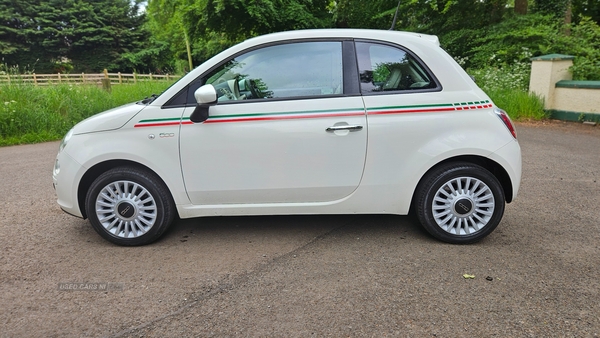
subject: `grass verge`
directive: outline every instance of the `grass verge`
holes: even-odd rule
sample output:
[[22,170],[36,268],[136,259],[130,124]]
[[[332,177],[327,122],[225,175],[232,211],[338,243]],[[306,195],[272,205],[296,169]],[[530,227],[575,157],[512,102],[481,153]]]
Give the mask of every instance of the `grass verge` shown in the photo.
[[172,83],[153,81],[148,81],[130,85],[114,85],[110,93],[96,86],[64,85],[38,87],[31,85],[0,85],[0,146],[49,141],[60,139],[74,125],[85,118],[106,110],[131,102],[138,101],[155,93],[160,93]]
[[[110,93],[96,86],[64,85],[38,87],[31,85],[0,85],[0,146],[42,142],[60,139],[73,125],[90,116],[117,106],[140,100],[154,93],[159,93],[168,87],[170,83],[153,81],[155,82],[141,82],[131,85],[114,85]],[[483,88],[498,107],[502,108],[515,120],[539,120],[548,117],[543,109],[543,101],[538,97],[518,88],[487,88]]]
[[548,118],[548,114],[544,110],[544,102],[539,96],[517,89],[489,89],[485,91],[490,97],[496,106],[506,111],[512,120],[539,120]]

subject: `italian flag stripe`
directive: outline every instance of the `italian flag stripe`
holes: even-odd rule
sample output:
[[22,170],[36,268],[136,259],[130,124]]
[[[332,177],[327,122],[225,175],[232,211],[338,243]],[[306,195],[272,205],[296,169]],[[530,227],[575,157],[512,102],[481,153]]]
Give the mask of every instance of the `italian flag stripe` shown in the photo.
[[354,116],[359,116],[364,115],[364,111],[353,111],[355,112],[324,113],[320,113],[316,114],[312,113],[306,114],[291,113],[278,115],[279,114],[252,114],[252,116],[245,116],[241,115],[237,116],[226,116],[212,117],[203,123],[219,123],[232,122],[255,121],[265,121],[280,120],[299,119],[316,118],[331,117]]
[[[362,108],[354,109],[319,110],[309,111],[282,112],[268,113],[256,113],[229,115],[213,116],[204,122],[204,124],[235,122],[266,121],[317,118],[337,117],[352,116],[360,116],[365,114]],[[486,109],[494,107],[488,99],[484,101],[480,101],[445,104],[415,105],[405,106],[389,106],[369,108],[367,115],[382,115],[397,114],[420,113],[432,113],[467,110]],[[189,125],[193,124],[187,116],[183,118],[172,118],[150,119],[141,120],[133,126],[134,128],[185,125]]]

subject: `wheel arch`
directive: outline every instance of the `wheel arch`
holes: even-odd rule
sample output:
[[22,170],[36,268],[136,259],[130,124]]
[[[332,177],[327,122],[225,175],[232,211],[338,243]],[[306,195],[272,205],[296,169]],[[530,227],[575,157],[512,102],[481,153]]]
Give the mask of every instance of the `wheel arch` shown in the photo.
[[504,192],[506,202],[511,204],[513,195],[513,186],[509,175],[505,169],[498,163],[486,157],[475,155],[462,155],[449,158],[437,163],[424,173],[417,184],[412,196],[410,210],[413,210],[415,202],[414,200],[425,178],[428,174],[442,165],[454,162],[461,162],[475,164],[484,168],[497,178]]
[[[77,194],[78,205],[84,219],[88,218],[85,206],[85,200],[87,192],[94,180],[103,173],[114,168],[127,166],[136,168],[147,171],[156,176],[167,189],[171,202],[175,205],[171,190],[164,180],[152,169],[138,162],[127,160],[118,159],[114,160],[110,160],[102,162],[96,164],[86,171],[79,182]],[[177,213],[177,208],[175,208],[175,209]],[[180,216],[176,214],[178,218]]]

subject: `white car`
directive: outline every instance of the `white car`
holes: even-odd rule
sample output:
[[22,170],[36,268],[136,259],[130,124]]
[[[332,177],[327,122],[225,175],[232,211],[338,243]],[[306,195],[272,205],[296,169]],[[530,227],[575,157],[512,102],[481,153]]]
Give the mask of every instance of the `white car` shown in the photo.
[[512,122],[440,46],[436,36],[394,31],[350,30],[308,30],[277,33],[249,39],[206,61],[158,96],[108,111],[77,124],[63,139],[54,165],[53,180],[61,209],[70,214],[89,219],[92,226],[104,238],[119,245],[141,245],[156,241],[169,227],[174,219],[207,216],[313,214],[407,214],[413,210],[427,231],[440,240],[452,243],[474,243],[492,232],[500,222],[505,206],[517,196],[521,177],[521,153]]

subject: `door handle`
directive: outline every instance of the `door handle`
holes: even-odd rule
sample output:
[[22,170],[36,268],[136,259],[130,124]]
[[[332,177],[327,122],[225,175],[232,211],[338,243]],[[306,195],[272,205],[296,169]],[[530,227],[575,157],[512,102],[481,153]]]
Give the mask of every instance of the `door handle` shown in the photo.
[[357,125],[352,125],[354,126],[348,125],[341,125],[339,126],[333,126],[326,128],[326,131],[329,132],[333,132],[343,130],[355,131],[359,131],[363,129],[363,126]]

